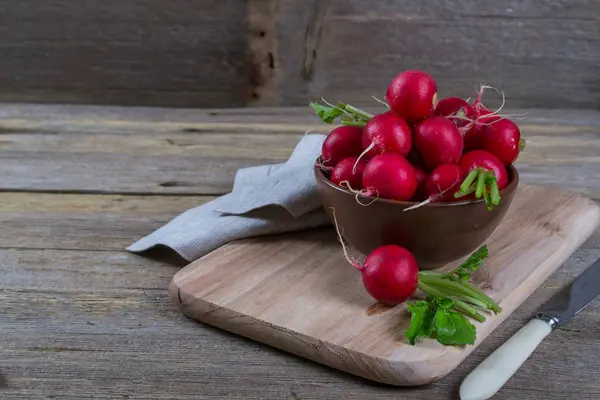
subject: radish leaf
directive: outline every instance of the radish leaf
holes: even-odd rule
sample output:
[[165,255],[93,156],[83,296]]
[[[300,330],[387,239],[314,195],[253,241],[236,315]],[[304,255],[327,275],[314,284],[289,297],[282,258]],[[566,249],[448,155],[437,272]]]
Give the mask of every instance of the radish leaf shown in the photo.
[[463,314],[443,309],[438,309],[435,314],[434,323],[434,330],[437,341],[445,345],[457,345],[474,344],[476,337],[476,329],[474,325],[468,321],[466,317]]
[[408,330],[404,333],[410,344],[414,345],[417,337],[421,336],[426,337],[430,337],[432,333],[432,327],[434,312],[432,309],[432,303],[427,300],[422,300],[418,301],[412,301],[408,303],[408,310],[411,314],[411,321]]
[[458,345],[473,344],[476,337],[476,329],[474,325],[468,321],[466,317],[459,312],[453,311],[454,301],[450,298],[441,298],[430,296],[426,300],[414,301],[408,303],[408,310],[411,314],[411,320],[410,325],[405,334],[410,344],[415,345],[417,337],[423,337],[435,339],[440,343],[446,345]]
[[487,245],[483,245],[476,251],[466,260],[457,268],[451,272],[443,276],[454,281],[460,282],[469,280],[473,272],[477,271],[479,267],[483,264],[484,260],[488,257],[488,250]]
[[325,123],[332,124],[337,117],[338,117],[345,113],[342,109],[333,107],[325,106],[317,103],[311,102],[310,105],[313,109],[319,118]]

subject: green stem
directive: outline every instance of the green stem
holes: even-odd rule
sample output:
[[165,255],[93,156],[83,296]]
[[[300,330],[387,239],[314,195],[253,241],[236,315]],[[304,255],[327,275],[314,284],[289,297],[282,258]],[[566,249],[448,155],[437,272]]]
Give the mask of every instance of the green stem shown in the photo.
[[367,121],[374,117],[374,115],[348,104],[344,105],[344,110],[354,115],[359,117],[359,119],[363,119]]
[[447,293],[447,297],[458,296],[456,293],[461,293],[460,299],[479,306],[497,313],[501,312],[501,307],[492,299],[480,290],[472,286],[467,282],[458,282],[436,276],[428,275],[420,275],[419,279],[423,281],[426,285],[435,287],[442,290]]
[[481,198],[485,190],[485,186],[486,174],[484,171],[479,171],[477,184],[476,189],[476,195],[475,193],[476,198]]
[[470,194],[476,191],[476,186],[477,185],[473,184],[465,191],[460,190],[455,193],[454,196],[455,198],[459,198]]
[[463,192],[467,192],[471,185],[474,181],[477,176],[479,170],[475,169],[474,169],[469,172],[469,173],[465,179],[462,183],[459,189]]
[[422,276],[437,276],[441,277],[445,275],[444,273],[430,270],[421,270],[423,271],[419,271],[419,275]]
[[356,121],[349,119],[342,119],[342,125],[349,126],[358,126],[362,127],[366,126],[366,122],[362,121]]
[[489,212],[490,211],[491,211],[493,207],[493,203],[492,203],[489,192],[487,187],[485,187],[483,193],[483,197],[487,206]]
[[[471,306],[464,302],[456,298],[452,298],[455,308],[463,313],[480,322],[484,322],[486,320],[485,316],[481,314],[475,309]],[[444,292],[421,281],[418,281],[418,288],[424,292],[433,296],[441,298],[448,297]]]
[[492,173],[488,179],[488,184],[490,191],[490,195],[492,204],[495,205],[499,205],[501,198],[499,192],[499,190],[496,178]]
[[525,149],[526,145],[526,141],[524,139],[520,139],[519,144],[519,151],[523,151]]

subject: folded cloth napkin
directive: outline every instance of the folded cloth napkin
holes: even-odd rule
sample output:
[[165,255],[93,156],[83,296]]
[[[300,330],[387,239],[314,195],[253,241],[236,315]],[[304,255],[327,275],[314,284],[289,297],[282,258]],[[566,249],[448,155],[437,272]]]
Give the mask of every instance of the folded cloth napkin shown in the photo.
[[240,169],[236,175],[232,192],[205,204],[186,211],[159,229],[128,247],[128,251],[141,252],[162,244],[172,249],[188,261],[192,261],[233,240],[262,235],[293,231],[332,224],[323,209],[317,191],[314,175],[313,165],[320,152],[325,135],[311,134],[303,136],[286,163],[258,166]]

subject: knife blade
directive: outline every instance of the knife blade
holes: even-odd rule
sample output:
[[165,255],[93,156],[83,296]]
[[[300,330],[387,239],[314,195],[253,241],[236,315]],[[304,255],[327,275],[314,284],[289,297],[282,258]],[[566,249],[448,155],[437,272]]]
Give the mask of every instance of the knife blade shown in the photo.
[[533,352],[545,337],[549,335],[553,330],[569,321],[583,310],[600,295],[600,260],[597,260],[593,265],[589,267],[569,285],[548,301],[529,322],[490,355],[467,376],[460,387],[460,400],[484,400],[493,396],[520,367]]

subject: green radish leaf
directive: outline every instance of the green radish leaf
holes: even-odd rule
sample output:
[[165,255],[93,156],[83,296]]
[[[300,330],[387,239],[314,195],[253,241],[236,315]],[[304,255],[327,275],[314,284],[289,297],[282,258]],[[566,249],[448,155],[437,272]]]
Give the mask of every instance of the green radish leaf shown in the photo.
[[410,344],[414,345],[417,337],[431,337],[432,331],[433,320],[435,313],[435,304],[427,300],[421,300],[419,301],[412,301],[408,303],[408,310],[411,314],[411,318],[410,325],[405,334]]
[[445,345],[461,345],[474,344],[476,337],[476,328],[463,314],[445,309],[438,309],[435,314],[433,330],[437,341]]
[[481,265],[482,265],[489,254],[488,250],[487,245],[484,244],[468,258],[457,268],[444,276],[444,277],[454,281],[460,282],[469,280],[473,272],[477,271]]
[[343,109],[326,106],[313,102],[311,102],[310,105],[321,120],[326,123],[331,124],[333,123],[335,119],[344,114]]

